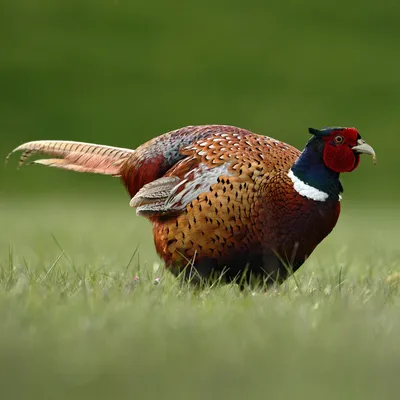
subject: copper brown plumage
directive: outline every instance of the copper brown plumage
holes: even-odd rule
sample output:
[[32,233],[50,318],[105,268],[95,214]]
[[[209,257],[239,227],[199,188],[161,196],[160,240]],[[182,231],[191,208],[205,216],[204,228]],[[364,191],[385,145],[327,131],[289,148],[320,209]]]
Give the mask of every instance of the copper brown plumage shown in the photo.
[[35,161],[45,165],[82,172],[91,172],[120,176],[131,197],[131,206],[151,221],[156,249],[168,269],[177,274],[185,270],[205,278],[222,273],[227,280],[239,279],[246,270],[248,275],[271,281],[284,279],[290,270],[296,270],[334,227],[339,216],[341,185],[338,178],[340,172],[352,171],[358,165],[360,153],[374,154],[372,148],[365,143],[354,128],[328,128],[324,130],[310,130],[313,136],[302,153],[288,144],[235,127],[219,125],[185,127],[157,137],[134,150],[70,142],[50,141],[30,142],[19,147],[14,151],[23,151],[21,163],[36,152],[48,154],[56,158]]

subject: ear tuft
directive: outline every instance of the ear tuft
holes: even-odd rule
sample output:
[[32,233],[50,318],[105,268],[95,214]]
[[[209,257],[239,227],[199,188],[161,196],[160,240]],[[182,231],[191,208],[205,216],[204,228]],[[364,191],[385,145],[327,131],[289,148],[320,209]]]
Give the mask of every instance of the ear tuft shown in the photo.
[[322,133],[317,129],[313,128],[309,127],[311,128],[308,128],[309,133],[314,135],[318,136]]
[[309,133],[314,135],[318,137],[329,136],[334,128],[324,128],[320,130],[313,128],[309,128]]

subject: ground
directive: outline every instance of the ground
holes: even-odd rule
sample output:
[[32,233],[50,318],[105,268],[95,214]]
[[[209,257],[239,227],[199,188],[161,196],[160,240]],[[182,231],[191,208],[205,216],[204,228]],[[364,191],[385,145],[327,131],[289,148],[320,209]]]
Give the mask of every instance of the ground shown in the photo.
[[234,286],[223,286],[195,292],[163,271],[154,252],[150,227],[146,220],[136,217],[125,201],[84,199],[39,199],[33,201],[3,199],[0,203],[0,218],[3,228],[0,234],[0,357],[1,389],[8,399],[38,398],[42,399],[161,398],[189,399],[220,398],[277,398],[373,399],[390,397],[398,387],[400,319],[398,315],[400,271],[399,252],[396,235],[398,215],[392,206],[375,208],[371,205],[361,208],[343,200],[345,210],[336,229],[295,276],[279,287],[265,291],[240,291]]

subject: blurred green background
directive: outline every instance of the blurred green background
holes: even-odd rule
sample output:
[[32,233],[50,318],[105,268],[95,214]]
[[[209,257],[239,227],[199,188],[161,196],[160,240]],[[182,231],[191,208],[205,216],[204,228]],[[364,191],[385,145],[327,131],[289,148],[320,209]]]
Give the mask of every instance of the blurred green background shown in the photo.
[[[378,166],[373,168],[371,158],[364,157],[358,172],[344,176],[345,200],[357,204],[370,200],[394,201],[398,198],[397,180],[399,131],[398,112],[400,105],[400,4],[393,1],[300,1],[182,1],[68,0],[2,0],[0,7],[0,158],[22,142],[40,139],[65,139],[100,143],[133,148],[156,135],[190,124],[232,124],[283,140],[301,149],[308,139],[307,128],[332,125],[355,126],[378,153]],[[6,169],[0,167],[1,197],[54,193],[120,197],[125,200],[123,189],[110,179],[28,167],[17,174],[15,158]]]

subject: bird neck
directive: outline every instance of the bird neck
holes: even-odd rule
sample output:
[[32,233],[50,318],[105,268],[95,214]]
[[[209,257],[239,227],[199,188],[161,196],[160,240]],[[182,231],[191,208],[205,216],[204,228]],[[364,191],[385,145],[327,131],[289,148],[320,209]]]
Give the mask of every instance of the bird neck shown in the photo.
[[341,199],[340,193],[344,192],[339,178],[339,174],[326,166],[323,160],[323,151],[325,143],[321,138],[312,137],[305,148],[294,164],[289,172],[289,176],[293,182],[295,190],[300,194],[311,199],[318,201],[334,200],[336,201]]

